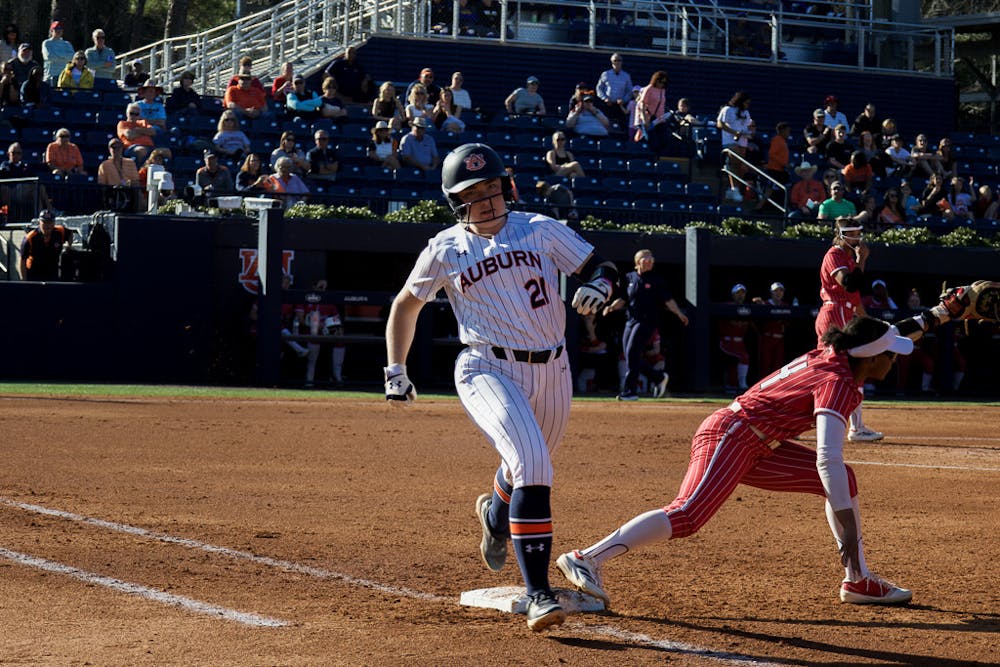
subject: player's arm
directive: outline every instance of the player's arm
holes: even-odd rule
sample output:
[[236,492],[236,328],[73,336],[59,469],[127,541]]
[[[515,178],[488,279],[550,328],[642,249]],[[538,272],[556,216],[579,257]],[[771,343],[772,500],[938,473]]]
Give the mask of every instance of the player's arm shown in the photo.
[[571,304],[579,314],[584,315],[598,312],[611,296],[619,278],[618,270],[614,263],[601,257],[595,251],[590,254],[573,273],[577,278],[588,281],[576,290]]
[[687,326],[689,321],[686,315],[681,310],[674,299],[672,298],[665,302],[665,307],[679,319],[684,326]]
[[386,399],[394,404],[407,405],[416,398],[416,392],[406,373],[406,358],[413,341],[418,317],[425,302],[412,294],[405,286],[395,298],[391,307],[386,329],[387,365],[384,370],[385,376]]

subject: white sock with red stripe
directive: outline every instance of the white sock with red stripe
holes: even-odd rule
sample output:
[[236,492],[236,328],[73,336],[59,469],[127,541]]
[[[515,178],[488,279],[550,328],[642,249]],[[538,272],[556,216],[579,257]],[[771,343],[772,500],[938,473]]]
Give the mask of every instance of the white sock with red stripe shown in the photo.
[[579,552],[584,557],[592,560],[599,566],[609,560],[641,546],[652,542],[669,539],[672,535],[672,529],[670,521],[664,509],[656,509],[637,516],[598,542]]
[[855,431],[864,430],[864,425],[862,415],[862,408],[860,404],[850,416],[849,420],[850,422],[850,430]]

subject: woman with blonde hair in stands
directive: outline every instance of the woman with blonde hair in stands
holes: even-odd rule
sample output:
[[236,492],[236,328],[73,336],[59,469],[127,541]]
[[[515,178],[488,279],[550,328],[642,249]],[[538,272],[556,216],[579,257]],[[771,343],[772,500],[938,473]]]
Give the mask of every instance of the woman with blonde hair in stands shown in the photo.
[[71,89],[92,89],[94,85],[95,72],[87,67],[87,59],[84,51],[76,51],[72,60],[68,62],[58,78],[57,87]]
[[425,117],[429,126],[431,119],[432,109],[428,104],[428,91],[424,85],[419,83],[413,85],[410,91],[410,95],[407,106],[405,108],[405,115],[407,123],[411,124],[414,119],[418,117]]
[[566,148],[567,140],[565,133],[561,131],[556,131],[552,136],[552,144],[553,148],[546,153],[545,160],[555,175],[568,178],[579,177],[585,177],[585,173],[580,163],[576,161],[572,153]]
[[147,184],[148,173],[150,166],[155,165],[166,167],[166,161],[172,157],[172,153],[169,148],[161,147],[155,149],[150,153],[142,167],[139,170],[139,181],[141,186],[145,188]]
[[398,131],[404,127],[405,110],[396,95],[396,90],[392,83],[387,81],[382,84],[379,88],[378,94],[372,105],[371,112],[373,119],[387,122],[393,131]]

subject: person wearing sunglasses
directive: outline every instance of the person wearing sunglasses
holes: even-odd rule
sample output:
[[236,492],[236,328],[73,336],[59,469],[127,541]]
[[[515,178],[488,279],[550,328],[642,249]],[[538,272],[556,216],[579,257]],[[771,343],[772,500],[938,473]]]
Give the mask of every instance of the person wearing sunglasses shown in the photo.
[[87,59],[84,51],[77,51],[63,69],[58,78],[57,87],[67,89],[93,89],[95,76],[94,71],[87,66]]
[[72,140],[69,128],[61,128],[54,134],[54,141],[47,145],[45,156],[45,162],[53,175],[65,177],[71,174],[86,174],[80,149]]

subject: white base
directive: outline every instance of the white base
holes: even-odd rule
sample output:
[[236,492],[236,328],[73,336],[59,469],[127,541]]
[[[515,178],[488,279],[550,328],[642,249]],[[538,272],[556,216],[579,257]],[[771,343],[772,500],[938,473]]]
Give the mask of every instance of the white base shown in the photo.
[[[467,606],[496,609],[504,612],[522,614],[526,613],[528,601],[525,588],[516,586],[506,586],[465,591],[461,593],[460,604]],[[561,605],[567,613],[598,611],[604,610],[605,606],[603,601],[588,594],[573,590],[561,589],[553,589],[559,600]]]

